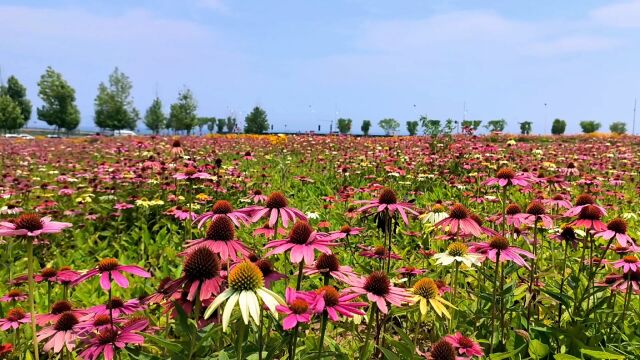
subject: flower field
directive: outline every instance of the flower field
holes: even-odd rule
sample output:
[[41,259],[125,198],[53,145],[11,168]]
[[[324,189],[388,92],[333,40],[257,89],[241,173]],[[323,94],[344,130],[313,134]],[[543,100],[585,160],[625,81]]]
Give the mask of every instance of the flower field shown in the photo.
[[511,137],[507,136],[397,137],[219,135],[200,137],[160,137],[48,139],[30,140],[0,139],[0,235],[2,250],[0,317],[0,358],[15,359],[434,359],[640,359],[640,268],[638,234],[640,142],[635,137]]

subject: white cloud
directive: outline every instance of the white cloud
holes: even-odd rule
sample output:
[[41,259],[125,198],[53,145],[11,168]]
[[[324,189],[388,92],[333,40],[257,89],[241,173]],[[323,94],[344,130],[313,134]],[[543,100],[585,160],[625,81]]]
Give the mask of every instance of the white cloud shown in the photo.
[[576,35],[574,36],[564,36],[552,40],[537,42],[527,45],[524,52],[534,55],[549,56],[587,52],[594,52],[614,48],[624,43],[619,40],[602,36]]
[[227,13],[229,10],[223,0],[196,0],[196,4],[197,6],[217,11],[223,13]]
[[608,26],[617,27],[640,27],[640,0],[635,0],[631,1],[618,3],[601,7],[594,10],[590,13],[591,18],[595,21]]

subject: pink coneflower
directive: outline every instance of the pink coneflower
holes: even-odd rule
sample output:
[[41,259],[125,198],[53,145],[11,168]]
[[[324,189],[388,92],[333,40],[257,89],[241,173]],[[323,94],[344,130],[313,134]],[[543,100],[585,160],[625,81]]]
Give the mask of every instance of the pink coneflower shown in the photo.
[[110,327],[102,330],[93,337],[88,343],[87,347],[78,355],[85,360],[97,360],[102,354],[105,360],[113,360],[117,351],[125,347],[130,344],[140,345],[144,343],[144,338],[142,335],[134,333],[132,329],[124,327],[120,329],[114,327]]
[[332,234],[340,234],[340,238],[343,238],[347,236],[354,236],[359,234],[366,228],[358,227],[352,227],[348,225],[343,225],[340,229],[340,230],[329,232]]
[[78,316],[71,312],[65,312],[60,315],[55,324],[44,328],[37,333],[37,337],[38,341],[49,339],[44,346],[44,350],[48,352],[52,350],[54,353],[58,353],[65,347],[69,352],[74,350],[79,333],[77,327],[76,327],[79,322]]
[[24,301],[28,299],[28,297],[27,293],[17,289],[13,289],[9,291],[6,294],[0,298],[0,302],[13,302],[11,301],[19,302]]
[[533,200],[528,206],[525,213],[522,213],[515,216],[516,221],[514,221],[514,225],[518,226],[525,225],[533,226],[536,224],[540,224],[539,226],[546,228],[550,228],[553,227],[553,221],[549,215],[547,215],[546,210],[542,201],[538,200]]
[[386,259],[390,258],[396,260],[400,260],[403,258],[393,252],[389,252],[385,246],[383,245],[374,246],[358,245],[362,250],[358,255],[379,260]]
[[453,335],[448,335],[443,338],[457,350],[459,354],[465,357],[471,357],[475,356],[480,357],[484,356],[484,352],[481,346],[476,342],[472,339],[464,336],[459,332],[457,332]]
[[424,273],[426,271],[412,266],[405,266],[407,267],[402,267],[396,270],[401,276],[406,277],[411,277],[418,276]]
[[167,215],[171,215],[175,218],[182,221],[187,220],[188,220],[192,221],[196,219],[198,215],[196,213],[192,212],[187,208],[177,205],[179,206],[172,207],[163,213]]
[[181,143],[179,139],[174,139],[172,143],[171,150],[171,154],[176,157],[181,156],[184,154],[184,151],[182,147],[181,148]]
[[[76,326],[77,330],[82,334],[93,332],[98,332],[104,329],[112,327],[112,322],[111,318],[108,313],[106,314],[96,315],[94,314],[89,317],[84,317],[79,320],[81,320]],[[113,319],[113,323],[116,323],[120,321],[120,319]]]
[[173,175],[174,178],[180,180],[187,180],[206,179],[210,179],[212,176],[208,174],[203,172],[199,172],[195,167],[189,166],[181,173],[176,173],[178,174]]
[[276,309],[279,313],[287,315],[283,320],[282,324],[284,330],[290,330],[300,323],[306,323],[310,322],[312,313],[309,301],[307,296],[302,294],[291,288],[287,288],[285,291],[285,299],[286,305],[277,305]]
[[243,159],[248,160],[255,160],[255,159],[252,154],[251,151],[246,151],[244,154]]
[[501,263],[507,261],[512,261],[518,265],[523,266],[529,270],[529,266],[523,258],[523,256],[533,259],[536,257],[529,252],[516,247],[510,246],[508,239],[501,236],[495,236],[487,242],[473,243],[469,246],[469,251],[482,255],[483,257],[495,262],[498,252],[500,253],[499,259]]
[[327,285],[316,290],[314,294],[315,298],[312,305],[314,312],[320,314],[326,311],[328,318],[334,321],[339,321],[339,315],[342,315],[351,318],[355,315],[366,315],[360,308],[367,306],[367,303],[363,302],[359,302],[351,301],[361,295],[354,293],[340,293],[332,286]]
[[592,205],[586,205],[581,208],[577,219],[569,225],[579,227],[584,227],[585,229],[597,231],[599,232],[607,230],[607,225],[602,222],[601,219],[604,214],[599,206]]
[[58,194],[62,196],[69,196],[75,193],[75,190],[71,189],[65,185],[65,186],[58,191]]
[[251,222],[256,222],[262,218],[267,217],[269,221],[268,223],[270,227],[274,227],[279,218],[280,218],[284,227],[288,227],[289,222],[293,222],[297,219],[305,221],[308,220],[303,212],[295,208],[289,207],[288,201],[282,192],[273,192],[268,198],[264,206],[255,205],[245,209],[250,216]]
[[455,204],[450,209],[448,217],[434,224],[434,227],[439,228],[449,233],[461,235],[468,235],[481,236],[482,230],[475,220],[471,219],[471,214],[467,208],[461,204]]
[[[254,236],[261,235],[265,236],[267,238],[273,238],[275,234],[275,229],[269,225],[268,220],[263,226],[255,230],[254,230],[253,234]],[[278,228],[278,234],[284,236],[288,233],[287,232],[284,228]]]
[[42,234],[57,233],[64,229],[73,226],[69,223],[52,221],[49,216],[41,218],[38,215],[30,213],[26,213],[21,215],[12,222],[0,222],[0,236],[27,236],[36,237]]
[[124,210],[129,209],[134,207],[134,205],[126,203],[121,202],[114,204],[114,209],[119,210]]
[[127,273],[145,278],[149,278],[151,275],[139,266],[135,265],[120,265],[117,259],[113,258],[105,258],[98,263],[95,268],[89,270],[80,276],[71,283],[74,286],[95,276],[100,276],[100,284],[103,290],[109,290],[111,287],[111,280],[114,280],[121,288],[128,288],[129,282],[123,273]]
[[640,260],[636,256],[632,255],[628,255],[623,257],[623,258],[612,263],[613,268],[617,269],[622,268],[624,273],[631,272],[637,272],[640,268]]
[[209,225],[204,239],[191,240],[187,241],[186,248],[182,255],[190,253],[195,248],[203,246],[207,247],[220,256],[223,261],[230,259],[233,261],[238,261],[238,253],[246,257],[250,252],[244,244],[239,240],[235,239],[235,229],[232,220],[226,216],[220,216],[215,218]]
[[594,206],[598,208],[602,214],[602,216],[606,216],[606,210],[602,207],[595,204],[595,199],[592,195],[588,194],[580,194],[576,199],[575,206],[569,209],[564,215],[566,217],[570,217],[575,216],[580,214],[581,210],[585,207],[590,205]]
[[170,282],[167,286],[166,293],[170,296],[181,289],[188,293],[187,300],[192,301],[198,296],[201,301],[206,300],[220,293],[221,286],[223,281],[219,276],[220,266],[220,262],[218,257],[212,250],[205,246],[201,246],[195,248],[186,255],[183,268],[183,275],[179,278]]
[[486,179],[482,184],[488,186],[497,185],[501,187],[510,186],[530,187],[530,177],[525,174],[517,174],[514,170],[507,168],[502,168],[497,172],[495,177]]
[[332,241],[339,237],[335,234],[318,233],[305,221],[297,221],[293,227],[287,239],[271,241],[265,245],[265,248],[274,248],[264,255],[266,257],[288,251],[290,251],[290,258],[293,263],[299,263],[304,260],[308,265],[314,261],[314,251],[317,250],[326,254],[331,254],[330,246],[334,246],[338,245]]
[[66,300],[62,300],[56,302],[52,305],[49,313],[39,314],[36,315],[36,323],[41,326],[50,323],[55,323],[59,318],[61,314],[68,312],[74,313],[75,316],[82,317],[88,313],[84,310],[79,310],[73,309],[72,304]]
[[356,276],[351,267],[347,266],[341,266],[337,256],[333,254],[320,254],[314,263],[306,266],[305,265],[304,274],[309,276],[310,275],[319,274],[325,277],[334,278],[345,283],[350,278]]
[[625,247],[634,245],[633,240],[627,234],[627,223],[624,219],[620,218],[615,218],[607,223],[607,229],[603,231],[598,232],[594,237],[599,237],[608,240],[615,238],[619,244],[621,246]]
[[397,306],[401,306],[406,303],[410,302],[408,292],[404,289],[392,286],[388,276],[383,271],[377,271],[372,273],[367,277],[351,277],[348,282],[351,287],[345,289],[345,292],[358,294],[367,296],[368,300],[375,303],[380,311],[386,314],[388,311],[387,302]]
[[563,168],[559,168],[558,170],[562,175],[569,176],[578,176],[580,173],[578,169],[576,168],[574,163],[569,163]]
[[270,288],[271,283],[279,280],[287,278],[287,276],[275,270],[272,263],[267,259],[260,259],[249,256],[249,260],[253,262],[260,270],[263,276],[264,281],[264,285],[266,288]]
[[553,197],[554,198],[548,199],[544,199],[543,202],[545,205],[560,208],[570,209],[572,206],[570,202],[568,201],[566,196],[562,194],[558,194]]
[[[516,216],[522,212],[521,207],[514,203],[513,203],[506,206],[505,211],[505,220],[508,225],[512,226],[516,226],[515,224],[519,222]],[[495,224],[501,224],[503,219],[501,215],[498,215],[495,219]]]
[[391,216],[397,211],[406,225],[409,223],[407,213],[417,215],[419,214],[412,209],[413,205],[409,203],[399,202],[394,191],[388,188],[384,188],[381,192],[379,198],[375,200],[364,200],[356,201],[355,204],[366,204],[355,211],[367,214],[370,210],[375,209],[374,212],[378,214],[387,211]]
[[244,209],[238,210],[234,210],[232,205],[228,201],[224,200],[218,200],[213,206],[211,211],[203,214],[195,218],[194,223],[197,223],[198,228],[201,228],[204,223],[209,220],[213,220],[218,217],[224,216],[229,217],[235,226],[239,227],[242,225],[246,225],[250,222],[249,218]]
[[85,315],[81,320],[85,320],[98,315],[112,315],[115,319],[123,315],[129,315],[144,309],[146,307],[137,299],[131,299],[125,302],[121,298],[113,297],[104,304],[93,306],[85,311],[90,315]]
[[265,203],[268,199],[268,197],[267,196],[263,194],[261,190],[254,190],[250,196],[247,198],[255,204]]
[[609,286],[612,292],[621,292],[626,294],[628,290],[632,291],[634,293],[640,293],[640,271],[631,271],[623,274],[611,274],[605,277],[604,284],[601,283],[597,286]]
[[30,316],[21,308],[17,307],[8,311],[6,316],[0,320],[0,330],[5,331],[9,329],[17,329],[23,324],[30,322]]

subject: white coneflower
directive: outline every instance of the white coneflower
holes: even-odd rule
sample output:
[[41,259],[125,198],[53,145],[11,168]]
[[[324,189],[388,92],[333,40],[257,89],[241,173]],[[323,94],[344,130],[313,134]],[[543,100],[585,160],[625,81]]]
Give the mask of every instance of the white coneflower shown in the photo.
[[228,280],[229,288],[216,297],[206,310],[204,317],[209,318],[214,311],[226,300],[222,316],[223,330],[227,328],[234,308],[238,303],[244,323],[248,324],[251,317],[257,325],[261,320],[259,313],[260,309],[259,298],[277,318],[276,306],[280,304],[285,305],[284,300],[278,295],[264,287],[264,280],[261,270],[254,264],[247,261],[239,264],[232,268],[228,276]]
[[439,203],[437,203],[433,206],[432,206],[430,211],[423,214],[419,216],[423,223],[427,223],[434,224],[446,218],[448,214],[447,210]]
[[449,265],[455,262],[460,262],[468,267],[472,267],[474,265],[480,265],[482,257],[477,254],[468,252],[468,248],[465,244],[458,242],[454,242],[448,246],[447,251],[442,253],[435,254],[433,258],[437,260],[436,263],[442,265]]

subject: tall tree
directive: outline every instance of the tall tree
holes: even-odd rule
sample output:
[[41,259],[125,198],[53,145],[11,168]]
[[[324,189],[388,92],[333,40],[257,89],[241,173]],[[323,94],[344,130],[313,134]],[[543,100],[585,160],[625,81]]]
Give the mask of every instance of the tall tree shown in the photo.
[[260,107],[256,106],[245,118],[245,123],[244,132],[251,134],[261,134],[267,132],[269,129],[269,125],[266,112]]
[[207,126],[207,128],[210,135],[216,127],[217,120],[215,117],[211,117],[207,119],[209,120]]
[[394,134],[398,131],[400,127],[400,123],[394,119],[392,118],[386,118],[381,120],[380,120],[378,124],[380,128],[384,130],[386,135],[390,135]]
[[409,135],[413,136],[417,134],[417,130],[419,125],[419,122],[414,120],[415,121],[408,121],[406,122],[407,128]]
[[226,119],[226,128],[228,133],[231,133],[235,131],[237,127],[237,121],[235,117],[236,116],[228,116]]
[[520,123],[520,128],[521,134],[525,135],[529,135],[531,133],[532,129],[532,122],[530,121],[525,121]]
[[197,124],[197,117],[196,113],[198,105],[192,93],[188,88],[179,93],[177,102],[171,105],[169,118],[174,130],[181,131],[183,130],[190,134],[192,130]]
[[131,95],[132,84],[128,76],[122,72],[116,67],[109,77],[108,84],[100,83],[98,89],[98,94],[94,101],[95,112],[94,119],[96,126],[103,129],[118,130],[126,129],[135,130],[137,122],[140,118],[138,110],[134,107],[133,99]]
[[372,125],[370,120],[363,120],[363,122],[361,126],[361,131],[363,132],[364,136],[368,136],[371,126]]
[[353,119],[345,118],[339,118],[337,121],[337,125],[338,129],[341,134],[347,134],[351,132],[352,120]]
[[157,134],[165,127],[166,121],[166,116],[163,112],[162,107],[162,102],[157,96],[153,101],[151,105],[146,111],[144,118],[144,122],[145,126],[155,134]]
[[599,122],[591,120],[586,120],[588,121],[582,121],[579,123],[581,128],[582,128],[583,133],[587,134],[596,132],[600,129],[601,125]]
[[7,95],[0,95],[0,129],[4,132],[12,132],[21,128],[24,126],[25,122],[19,107],[17,103],[11,98]]
[[626,123],[622,122],[612,122],[614,123],[610,124],[609,128],[612,133],[621,135],[622,134],[626,133]]
[[217,133],[223,133],[226,125],[226,119],[224,118],[218,118],[216,123]]
[[26,89],[18,80],[15,76],[11,75],[7,81],[7,85],[0,86],[0,96],[5,95],[12,99],[20,109],[21,115],[25,124],[30,119],[32,111],[32,105],[30,100],[26,96]]
[[80,113],[75,103],[75,90],[63,79],[62,75],[48,66],[38,83],[39,89],[39,97],[43,100],[43,105],[37,109],[37,115],[39,120],[46,122],[49,126],[53,126],[57,129],[63,128],[69,131],[73,130],[80,124]]
[[491,132],[502,132],[505,128],[508,122],[504,119],[494,119],[496,120],[491,120],[484,126]]
[[199,134],[201,137],[204,128],[206,127],[209,122],[209,118],[207,117],[198,117],[197,120],[197,125],[199,130]]
[[566,127],[566,121],[562,120],[563,119],[555,118],[552,124],[551,133],[554,135],[560,135],[564,134]]

